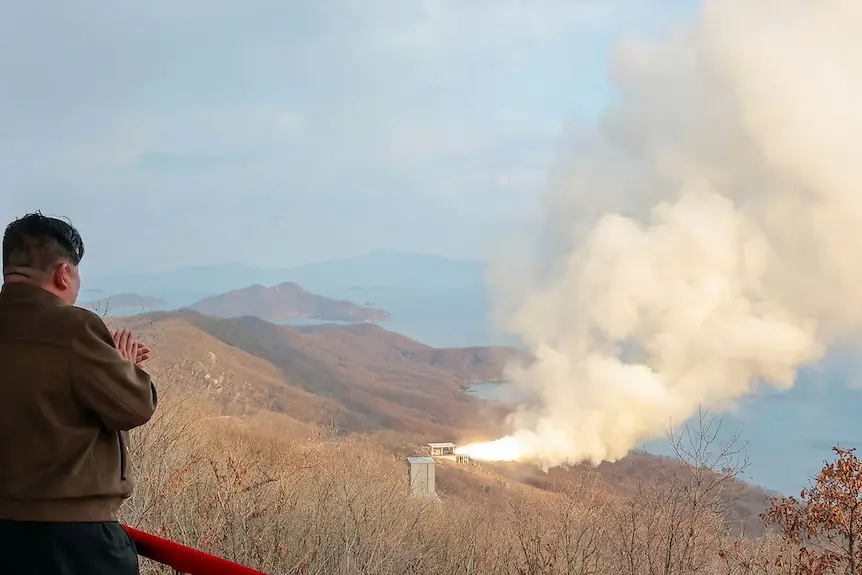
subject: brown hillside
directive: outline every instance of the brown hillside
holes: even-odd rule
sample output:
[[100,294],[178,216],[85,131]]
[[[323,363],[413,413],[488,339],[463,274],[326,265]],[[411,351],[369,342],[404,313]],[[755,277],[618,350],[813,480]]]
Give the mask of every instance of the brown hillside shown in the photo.
[[464,368],[472,352],[464,350],[464,361],[458,366],[433,365],[422,354],[431,348],[403,336],[372,326],[324,326],[317,328],[295,328],[280,326],[249,316],[232,320],[221,320],[194,314],[185,316],[188,321],[224,342],[265,359],[280,368],[287,382],[315,394],[334,399],[344,406],[352,417],[338,421],[341,426],[353,431],[366,431],[384,429],[434,436],[450,433],[453,429],[473,430],[478,412],[499,418],[499,410],[488,403],[461,392],[463,380],[479,378],[491,373],[502,374],[506,356],[501,353],[491,367],[481,366],[471,371]]
[[[194,384],[203,387],[225,408],[243,414],[261,408],[302,416],[308,421],[335,424],[346,431],[367,431],[388,430],[418,434],[426,438],[455,439],[460,436],[494,430],[476,422],[502,421],[503,409],[461,391],[465,381],[501,376],[507,355],[506,348],[493,349],[435,350],[408,338],[370,325],[354,326],[326,326],[298,329],[272,324],[258,318],[218,319],[187,310],[182,312],[152,314],[149,320],[139,317],[116,320],[134,326],[137,332],[154,334],[159,361],[170,363],[194,357],[202,378],[207,370],[231,372],[231,384],[224,383],[216,390],[212,379]],[[208,365],[210,351],[217,357],[217,368]]]
[[225,414],[251,414],[263,409],[284,413],[301,420],[319,423],[335,421],[344,416],[345,409],[336,401],[313,394],[285,383],[281,370],[265,360],[226,344],[201,330],[177,314],[153,314],[152,321],[144,316],[108,320],[112,327],[123,325],[131,326],[155,351],[147,369],[160,375],[162,381],[156,381],[159,388],[169,384],[177,389],[170,390],[184,396],[191,394],[196,399],[207,399],[222,409]]
[[[526,361],[528,357],[526,353],[512,348],[500,346],[476,346],[460,348],[434,348],[395,332],[389,331],[377,325],[365,323],[345,326],[327,325],[309,327],[289,328],[308,336],[313,340],[322,344],[326,341],[333,343],[338,340],[343,345],[358,349],[362,341],[371,341],[384,344],[389,353],[379,359],[387,361],[400,361],[404,359],[451,373],[462,383],[501,379],[506,362],[513,359]],[[379,352],[371,347],[362,350],[370,353]]]
[[389,313],[385,310],[362,306],[346,300],[335,300],[308,292],[296,283],[287,282],[271,287],[256,285],[203,299],[190,306],[190,309],[215,317],[229,318],[249,315],[272,321],[279,321],[297,319],[311,319],[327,321],[381,321],[389,318]]
[[[505,348],[482,348],[438,350],[374,326],[326,326],[296,329],[272,325],[257,318],[214,319],[189,311],[180,313],[160,313],[119,320],[150,338],[156,355],[150,367],[166,396],[184,396],[187,408],[214,400],[224,415],[242,415],[225,421],[246,421],[275,438],[286,434],[302,445],[308,440],[325,449],[334,444],[316,424],[327,426],[334,422],[342,428],[332,439],[348,431],[374,431],[373,435],[349,434],[363,442],[365,452],[397,459],[422,452],[422,442],[434,439],[457,439],[494,434],[492,429],[476,430],[477,424],[500,422],[502,411],[458,391],[462,377],[495,378],[506,357],[515,353]],[[668,483],[688,484],[676,460],[636,453],[618,462],[593,469],[583,465],[546,472],[528,464],[480,464],[465,466],[442,461],[438,466],[438,493],[467,506],[483,500],[487,506],[517,508],[529,500],[553,502],[547,498],[558,494],[577,502],[586,497],[604,497],[610,505],[621,498],[640,497],[637,490],[648,484],[653,492]],[[764,492],[735,481],[724,488],[730,506],[727,517],[745,522],[751,532],[758,528],[757,514],[764,509]],[[444,416],[455,423],[440,423]]]
[[[381,444],[363,436],[334,437],[294,423],[285,414],[239,418],[210,417],[202,405],[174,405],[168,395],[157,419],[134,432],[133,455],[139,481],[135,493],[122,510],[121,521],[275,575],[361,572],[370,575],[401,573],[463,573],[559,575],[571,573],[612,573],[690,575],[777,573],[750,570],[751,559],[771,558],[777,549],[768,538],[739,538],[731,533],[734,523],[723,514],[725,507],[710,489],[691,488],[687,480],[643,481],[633,495],[618,486],[599,469],[571,469],[544,483],[511,479],[490,466],[437,463],[437,503],[410,496],[404,461]],[[166,573],[144,562],[142,573]]]
[[[532,465],[516,463],[482,464],[484,468],[496,476],[532,486],[545,491],[559,491],[574,480],[579,481],[596,472],[605,484],[613,486],[619,493],[634,497],[647,483],[659,486],[673,482],[687,484],[692,482],[692,471],[678,459],[639,452],[634,452],[616,462],[602,464],[596,467],[586,464],[554,468],[546,472]],[[741,523],[747,534],[761,534],[762,524],[758,516],[767,508],[769,496],[765,490],[736,479],[724,481],[719,490],[720,499],[726,503],[727,508],[725,513],[728,519]],[[718,471],[705,473],[705,483],[722,481],[723,475]]]

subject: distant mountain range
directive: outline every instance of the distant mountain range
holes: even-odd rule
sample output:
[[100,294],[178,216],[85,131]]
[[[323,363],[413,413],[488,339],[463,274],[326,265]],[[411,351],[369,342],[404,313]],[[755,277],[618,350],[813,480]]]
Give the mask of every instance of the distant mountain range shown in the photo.
[[478,261],[462,261],[436,256],[381,250],[366,255],[337,259],[290,268],[261,269],[241,264],[187,267],[165,272],[146,274],[118,274],[88,280],[82,298],[95,300],[119,293],[140,293],[167,302],[170,310],[194,305],[203,299],[254,285],[267,287],[292,282],[312,293],[335,300],[347,300],[366,307],[386,310],[392,316],[387,322],[387,328],[428,344],[441,347],[493,344],[520,345],[517,341],[503,337],[492,329],[489,319],[491,306],[485,279],[485,263]]
[[168,303],[160,299],[135,293],[120,293],[113,295],[93,300],[81,304],[82,307],[101,314],[115,314],[118,312],[126,312],[139,313],[150,311],[163,310],[170,307]]
[[362,256],[337,259],[290,268],[261,269],[237,263],[211,266],[191,266],[169,271],[149,274],[117,274],[89,280],[90,293],[99,297],[126,292],[150,294],[166,301],[177,307],[187,306],[203,298],[256,284],[269,287],[285,282],[297,283],[310,291],[330,297],[355,299],[357,294],[373,295],[381,290],[421,289],[424,293],[459,290],[467,286],[484,289],[484,262],[454,260],[443,257],[381,250]]
[[348,300],[335,300],[311,293],[294,282],[285,282],[272,287],[257,285],[232,291],[200,300],[189,307],[194,310],[210,316],[225,318],[247,316],[253,316],[272,321],[303,319],[346,322],[375,322],[387,320],[391,315],[383,309],[361,306]]

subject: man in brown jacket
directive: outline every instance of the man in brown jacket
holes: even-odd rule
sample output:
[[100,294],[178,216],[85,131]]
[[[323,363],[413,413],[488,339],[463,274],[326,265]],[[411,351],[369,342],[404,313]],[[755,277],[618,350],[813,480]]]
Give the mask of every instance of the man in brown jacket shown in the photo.
[[8,225],[2,243],[3,286],[0,295],[0,573],[62,575],[139,574],[135,547],[118,521],[118,511],[123,500],[132,494],[133,484],[129,466],[128,431],[149,421],[158,402],[149,375],[138,365],[148,353],[127,331],[112,334],[97,315],[74,306],[80,287],[78,266],[85,250],[80,236],[70,224],[35,212]]

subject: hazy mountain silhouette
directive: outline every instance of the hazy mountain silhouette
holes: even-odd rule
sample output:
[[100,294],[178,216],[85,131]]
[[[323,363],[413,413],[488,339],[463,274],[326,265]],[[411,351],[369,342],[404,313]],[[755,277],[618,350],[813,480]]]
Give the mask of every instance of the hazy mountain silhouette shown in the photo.
[[361,306],[348,300],[336,300],[311,293],[296,283],[286,282],[270,287],[265,287],[259,284],[202,299],[194,304],[190,308],[210,316],[227,318],[250,315],[273,321],[300,319],[309,319],[346,322],[383,321],[389,318],[390,314],[383,309]]

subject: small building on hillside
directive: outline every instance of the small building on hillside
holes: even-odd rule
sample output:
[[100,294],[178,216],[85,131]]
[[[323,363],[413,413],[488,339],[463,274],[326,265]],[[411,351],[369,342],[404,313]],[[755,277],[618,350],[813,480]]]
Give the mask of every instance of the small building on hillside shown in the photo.
[[469,456],[462,454],[456,454],[456,445],[451,442],[432,442],[434,443],[427,443],[429,455],[438,460],[443,460],[452,461],[461,464],[466,464],[470,463]]
[[435,460],[430,457],[407,457],[408,471],[408,476],[412,494],[416,497],[435,499],[437,498],[436,489],[436,477]]
[[432,457],[455,456],[455,444],[450,442],[443,442],[439,443],[427,443],[430,450],[430,454]]

